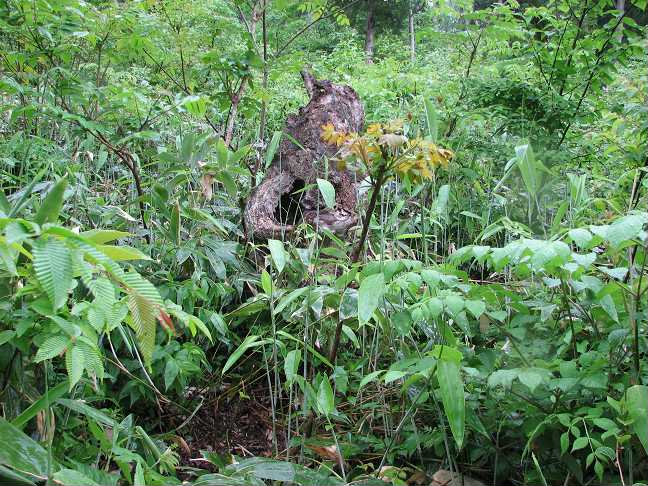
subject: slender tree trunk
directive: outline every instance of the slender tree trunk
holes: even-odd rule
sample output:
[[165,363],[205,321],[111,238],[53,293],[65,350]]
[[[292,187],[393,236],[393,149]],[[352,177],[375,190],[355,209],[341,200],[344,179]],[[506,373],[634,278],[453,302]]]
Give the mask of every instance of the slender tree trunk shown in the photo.
[[[414,62],[416,57],[416,40],[415,36],[414,15],[413,0],[410,0],[409,5],[408,26],[410,46],[410,58],[411,62]],[[617,1],[623,1],[619,0]]]
[[[616,0],[616,10],[620,11],[623,15],[625,12],[625,0]],[[620,43],[621,42],[623,38],[623,25],[622,23],[618,25],[617,35],[617,39]]]
[[374,48],[374,9],[373,0],[367,0],[367,12],[366,33],[365,44],[366,60],[367,64],[373,64]]

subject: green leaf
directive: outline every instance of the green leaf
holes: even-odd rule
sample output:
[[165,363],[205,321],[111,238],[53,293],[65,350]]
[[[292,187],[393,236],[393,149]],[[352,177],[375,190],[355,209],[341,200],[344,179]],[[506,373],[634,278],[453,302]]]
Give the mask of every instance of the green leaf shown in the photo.
[[326,207],[330,209],[333,209],[335,205],[336,192],[334,186],[328,180],[317,178],[316,182],[324,200]]
[[165,390],[168,390],[172,385],[180,371],[176,360],[172,358],[168,358],[165,367],[164,374]]
[[49,359],[51,359],[61,354],[67,347],[70,342],[70,338],[68,336],[56,335],[48,338],[42,343],[38,350],[34,359],[36,363]]
[[79,236],[93,243],[101,245],[120,238],[124,238],[130,236],[130,233],[121,231],[111,230],[105,230],[96,229],[79,233]]
[[317,406],[320,413],[327,416],[333,413],[335,409],[334,396],[332,388],[330,383],[328,377],[324,377],[321,381],[319,387],[317,395]]
[[78,471],[70,469],[62,469],[54,474],[53,478],[56,484],[60,484],[64,486],[98,486],[98,483],[97,483]]
[[358,318],[360,322],[368,322],[379,305],[383,297],[385,290],[385,283],[383,273],[378,273],[369,276],[362,280],[359,290],[358,297]]
[[270,239],[268,241],[268,246],[271,253],[272,259],[278,272],[281,273],[285,267],[287,258],[286,251],[282,242],[278,240]]
[[151,258],[136,248],[125,246],[97,245],[97,248],[103,253],[114,261],[146,260],[151,260]]
[[56,311],[64,305],[68,298],[68,292],[72,285],[72,262],[70,250],[59,239],[51,238],[40,238],[33,242],[33,265],[38,280],[41,286],[47,295],[52,305],[52,309]]
[[626,392],[626,402],[629,414],[633,421],[631,425],[632,429],[639,439],[646,453],[648,453],[648,386],[644,385],[633,385]]
[[3,330],[5,331],[0,331],[0,346],[4,345],[12,339],[14,338],[15,334],[16,334],[14,330]]
[[613,299],[610,294],[606,294],[606,295],[602,297],[598,302],[605,311],[615,322],[619,322],[616,306]]
[[68,381],[63,381],[53,388],[48,390],[48,392],[42,395],[39,399],[34,402],[18,416],[10,422],[15,427],[21,429],[35,416],[41,411],[45,409],[56,400],[63,396],[68,389]]
[[95,408],[89,405],[82,400],[75,400],[62,398],[55,402],[85,416],[97,422],[113,428],[119,427],[119,424],[111,417],[102,411]]
[[195,116],[200,118],[204,116],[206,112],[207,108],[207,100],[203,97],[192,95],[188,96],[182,100],[182,104],[186,109],[190,113]]
[[381,374],[385,373],[385,370],[376,370],[378,371],[374,371],[363,377],[358,387],[358,391],[364,387],[366,385],[371,382],[376,380]]
[[565,454],[569,448],[569,432],[565,432],[561,435],[560,439],[561,451],[561,455]]
[[272,280],[268,272],[264,270],[263,269],[261,276],[261,286],[264,291],[266,295],[271,296],[272,294]]
[[568,232],[570,238],[579,248],[584,249],[588,247],[591,240],[592,240],[593,236],[589,231],[585,229],[580,228],[578,229],[573,229]]
[[238,347],[230,356],[224,366],[222,370],[222,374],[225,374],[238,360],[248,349],[253,347],[258,346],[264,342],[258,342],[259,336],[257,335],[251,335],[246,337],[242,343]]
[[0,453],[0,464],[16,470],[22,473],[37,477],[44,480],[47,476],[48,470],[48,453],[43,447],[20,430],[20,429],[0,417]]
[[464,387],[461,377],[459,365],[453,361],[439,360],[437,364],[436,375],[439,382],[440,390],[442,401],[451,431],[459,449],[462,447],[465,429],[465,404]]
[[574,441],[571,452],[576,452],[574,451],[580,450],[588,446],[589,442],[589,441],[587,437],[579,437]]
[[287,353],[284,363],[284,369],[287,383],[291,384],[296,378],[301,358],[301,352],[298,350],[292,350]]
[[68,349],[65,356],[66,360],[66,365],[69,381],[69,390],[71,391],[74,386],[81,379],[85,366],[84,352],[76,345],[69,348]]
[[445,298],[445,304],[449,311],[452,316],[457,316],[464,308],[465,304],[465,300],[461,296],[455,295],[450,295]]
[[640,214],[628,215],[617,220],[609,226],[606,232],[606,238],[613,246],[618,247],[623,243],[631,240],[639,234],[646,223],[648,219],[648,215],[644,214]]
[[130,324],[135,332],[144,361],[147,365],[150,363],[154,347],[157,324],[157,320],[160,315],[160,311],[162,307],[162,301],[158,291],[154,286],[135,271],[122,274],[122,281],[125,285],[128,296],[127,304],[130,311],[131,317]]
[[266,153],[265,164],[265,168],[269,167],[273,160],[280,143],[282,136],[282,131],[274,131],[271,141],[269,145]]
[[287,306],[305,293],[311,289],[308,287],[302,287],[292,291],[281,299],[278,304],[274,309],[275,314],[281,313]]
[[54,184],[52,188],[48,193],[34,218],[34,222],[40,225],[42,225],[47,222],[52,223],[56,222],[63,204],[64,194],[67,187],[67,177],[65,176]]
[[477,319],[485,312],[486,306],[485,302],[477,300],[465,300],[465,306],[472,315]]

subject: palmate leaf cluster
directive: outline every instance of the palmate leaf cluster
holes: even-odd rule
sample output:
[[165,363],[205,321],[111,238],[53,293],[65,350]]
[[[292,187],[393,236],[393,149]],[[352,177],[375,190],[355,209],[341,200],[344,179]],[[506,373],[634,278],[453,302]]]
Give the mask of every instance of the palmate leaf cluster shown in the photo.
[[321,139],[329,143],[335,145],[339,148],[336,158],[340,161],[339,165],[345,168],[347,162],[354,164],[361,164],[362,168],[375,177],[380,172],[386,173],[386,178],[396,175],[416,183],[421,181],[433,179],[435,170],[440,167],[446,169],[450,161],[454,155],[452,151],[438,146],[430,140],[419,138],[408,138],[404,133],[403,120],[394,120],[386,124],[374,123],[369,125],[364,135],[340,132],[330,123],[322,127]]

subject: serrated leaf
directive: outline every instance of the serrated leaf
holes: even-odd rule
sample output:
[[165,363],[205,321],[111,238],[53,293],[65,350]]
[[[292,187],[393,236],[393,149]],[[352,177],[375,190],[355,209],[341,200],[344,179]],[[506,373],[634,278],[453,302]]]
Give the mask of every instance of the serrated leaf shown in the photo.
[[85,366],[84,354],[78,346],[73,346],[67,349],[66,356],[66,366],[69,382],[69,390],[71,391],[74,386],[81,379]]
[[33,242],[33,265],[38,280],[41,286],[47,295],[52,305],[52,309],[56,311],[64,305],[68,298],[68,292],[72,285],[72,260],[70,251],[63,242],[54,238],[40,238]]
[[61,354],[66,348],[70,342],[70,337],[60,335],[56,335],[48,338],[42,343],[38,350],[34,359],[36,363],[49,359],[51,359]]

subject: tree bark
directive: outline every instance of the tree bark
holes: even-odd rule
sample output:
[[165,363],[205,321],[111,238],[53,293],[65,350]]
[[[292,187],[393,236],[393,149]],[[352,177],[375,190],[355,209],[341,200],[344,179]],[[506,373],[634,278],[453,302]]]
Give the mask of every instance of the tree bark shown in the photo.
[[[625,5],[626,1],[624,0],[616,0],[616,5],[615,3],[616,10],[620,11],[623,15],[625,12]],[[617,39],[620,43],[621,42],[623,38],[623,25],[621,22],[617,28]]]
[[[356,203],[357,199],[353,176],[350,172],[340,169],[333,160],[339,150],[338,146],[328,144],[321,139],[323,125],[332,124],[336,130],[347,133],[360,132],[364,123],[364,112],[357,93],[348,86],[338,85],[325,80],[317,80],[308,71],[303,71],[302,75],[310,100],[307,106],[300,108],[299,113],[288,116],[285,132],[274,160],[265,175],[264,179],[252,192],[245,208],[244,217],[247,236],[264,239],[284,237],[292,232],[296,225],[304,221],[318,228],[325,228],[340,235],[357,223]],[[317,178],[326,178],[335,188],[335,205],[331,208],[324,207],[316,182]],[[294,192],[306,187],[306,191]]]
[[367,0],[367,10],[366,33],[365,44],[366,60],[366,64],[373,64],[374,48],[374,29],[375,25],[374,16],[374,9],[373,0]]
[[415,62],[416,54],[416,40],[415,36],[414,13],[413,0],[410,0],[409,4],[408,27],[409,34],[410,52],[410,59],[412,63]]

